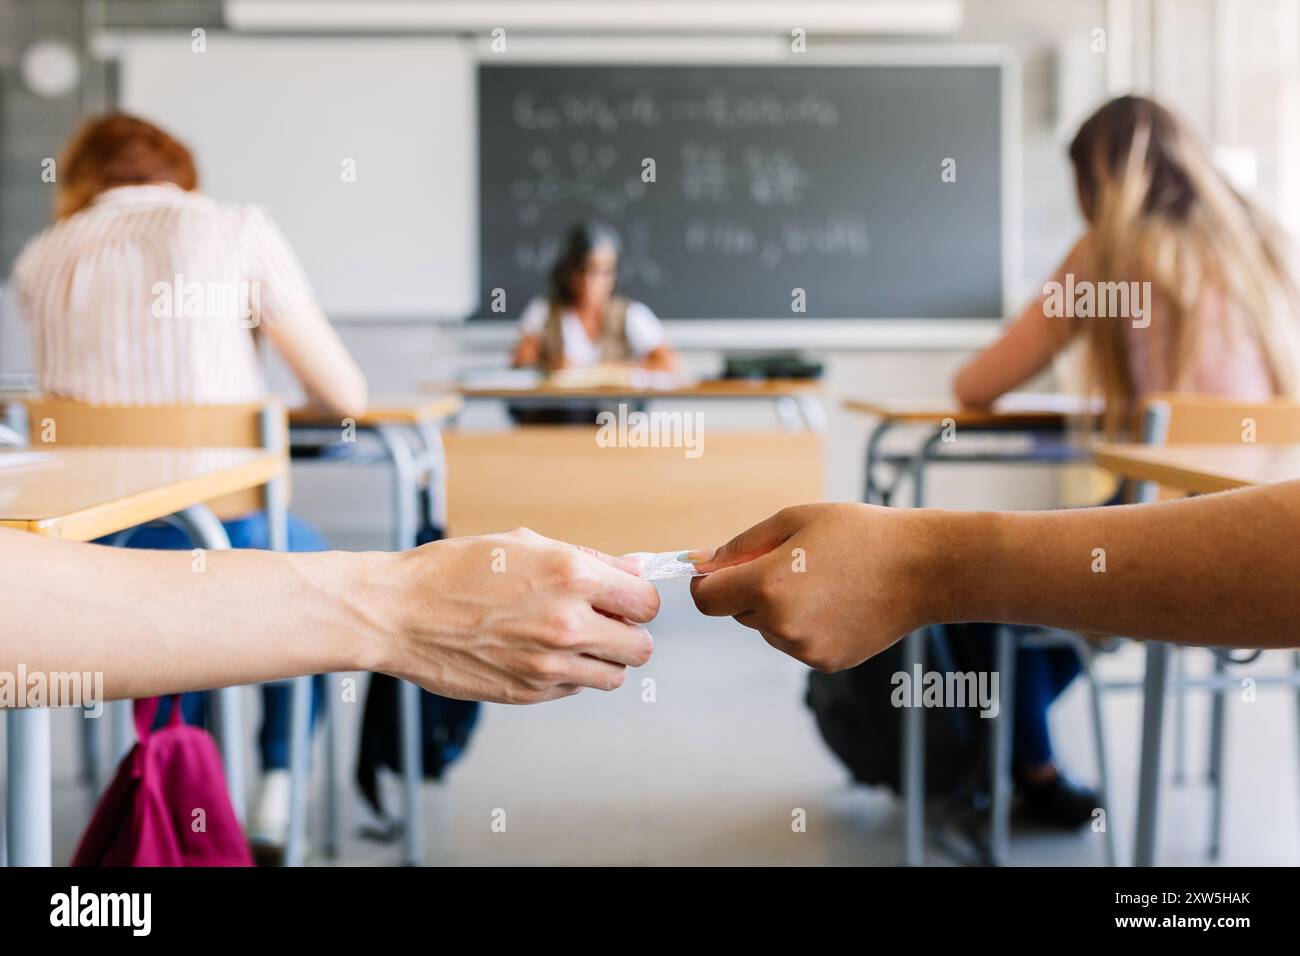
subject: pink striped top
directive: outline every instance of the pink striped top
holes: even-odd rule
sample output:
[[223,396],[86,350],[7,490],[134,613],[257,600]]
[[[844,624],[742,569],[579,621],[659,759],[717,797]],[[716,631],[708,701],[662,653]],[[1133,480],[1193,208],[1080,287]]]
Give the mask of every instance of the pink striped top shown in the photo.
[[235,403],[260,400],[267,390],[253,329],[315,302],[305,273],[282,233],[260,207],[225,203],[168,184],[120,186],[101,193],[88,207],[42,231],[27,244],[13,267],[13,285],[31,331],[39,388],[48,393],[96,404],[134,405]]
[[1266,401],[1277,394],[1264,352],[1246,329],[1240,310],[1228,302],[1220,291],[1209,289],[1196,311],[1186,317],[1186,321],[1199,323],[1194,351],[1179,376],[1175,376],[1174,331],[1167,305],[1159,295],[1153,295],[1150,304],[1150,325],[1145,328],[1135,328],[1128,322],[1123,327],[1128,348],[1130,378],[1134,394],[1139,398],[1158,392],[1182,392],[1223,397],[1240,401]]

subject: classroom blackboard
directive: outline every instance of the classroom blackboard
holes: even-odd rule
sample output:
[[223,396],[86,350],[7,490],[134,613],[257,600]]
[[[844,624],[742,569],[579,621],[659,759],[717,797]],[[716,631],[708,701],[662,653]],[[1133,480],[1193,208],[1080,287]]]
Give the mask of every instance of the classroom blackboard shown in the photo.
[[621,289],[667,319],[782,318],[990,318],[1002,315],[1002,67],[995,65],[836,65],[483,65],[479,67],[480,317],[515,316],[545,285],[545,275],[568,225],[593,216],[614,226],[622,235]]

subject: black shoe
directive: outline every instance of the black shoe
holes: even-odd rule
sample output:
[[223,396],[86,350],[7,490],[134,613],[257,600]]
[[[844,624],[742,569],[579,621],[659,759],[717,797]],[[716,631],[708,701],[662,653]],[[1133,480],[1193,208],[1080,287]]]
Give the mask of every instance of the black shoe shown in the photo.
[[285,851],[285,845],[266,842],[252,842],[251,847],[255,867],[280,867],[284,865]]
[[1073,782],[1062,773],[1058,773],[1052,780],[1040,783],[1018,781],[1019,813],[1039,824],[1050,827],[1071,830],[1077,829],[1091,822],[1095,812],[1102,804],[1097,792]]

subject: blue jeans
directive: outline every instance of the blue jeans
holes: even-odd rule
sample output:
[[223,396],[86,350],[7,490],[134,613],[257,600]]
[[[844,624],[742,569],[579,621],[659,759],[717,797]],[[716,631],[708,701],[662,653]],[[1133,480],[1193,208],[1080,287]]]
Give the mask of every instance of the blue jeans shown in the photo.
[[[290,685],[284,682],[262,685],[263,723],[259,733],[259,746],[263,771],[288,768]],[[153,550],[190,550],[194,545],[182,531],[168,524],[156,523],[136,527],[118,536],[102,539],[100,543],[118,543],[126,547]],[[256,512],[223,523],[232,547],[238,549],[264,549],[269,547],[269,524],[265,512]],[[328,550],[325,540],[313,526],[291,515],[288,519],[288,550],[292,552],[311,552]],[[203,726],[208,724],[206,696],[201,693],[182,694],[182,711],[188,723]],[[316,724],[325,691],[324,675],[313,677],[311,717],[313,729]],[[170,715],[170,698],[162,700],[155,726],[161,726]]]
[[1081,664],[1075,651],[1068,647],[1018,648],[1016,659],[1014,706],[1013,761],[1019,767],[1039,766],[1054,760],[1048,722],[1048,712],[1053,703],[1081,671]]

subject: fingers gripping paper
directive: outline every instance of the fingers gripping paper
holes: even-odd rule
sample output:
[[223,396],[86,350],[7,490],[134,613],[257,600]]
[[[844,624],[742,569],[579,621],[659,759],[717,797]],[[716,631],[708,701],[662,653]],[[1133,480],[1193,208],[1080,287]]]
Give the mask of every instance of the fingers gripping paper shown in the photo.
[[656,580],[696,576],[700,574],[695,565],[682,559],[688,551],[672,551],[659,553],[639,552],[630,553],[625,557],[641,561],[641,578],[648,580]]

